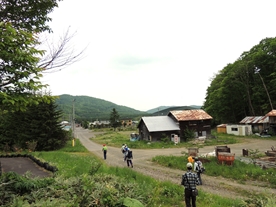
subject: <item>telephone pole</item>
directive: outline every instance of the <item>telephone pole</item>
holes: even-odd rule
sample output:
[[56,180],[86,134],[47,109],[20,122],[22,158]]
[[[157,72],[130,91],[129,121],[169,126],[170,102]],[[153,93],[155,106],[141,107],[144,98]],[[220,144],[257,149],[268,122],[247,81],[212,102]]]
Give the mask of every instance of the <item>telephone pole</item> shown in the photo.
[[72,130],[73,140],[75,137],[75,99],[73,99],[73,105],[72,120]]

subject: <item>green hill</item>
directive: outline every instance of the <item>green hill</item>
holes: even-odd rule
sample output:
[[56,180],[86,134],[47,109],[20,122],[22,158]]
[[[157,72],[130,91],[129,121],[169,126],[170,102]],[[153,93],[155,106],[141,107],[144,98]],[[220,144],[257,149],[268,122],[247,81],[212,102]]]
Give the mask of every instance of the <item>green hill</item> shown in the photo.
[[[121,119],[127,119],[138,120],[142,116],[148,116],[149,113],[136,110],[129,107],[118,105],[111,102],[100,99],[87,96],[75,96],[64,94],[56,98],[56,103],[59,109],[63,111],[63,120],[68,120],[69,122],[72,118],[73,110],[73,105],[74,105],[75,117],[76,121],[86,121],[105,120],[109,120],[112,109],[115,108],[119,114]],[[74,100],[74,104],[73,103]]]
[[[165,108],[162,110],[155,111],[155,112],[150,115],[152,116],[156,116],[167,115],[170,111],[177,110],[187,110],[196,109],[200,109],[200,106],[196,106],[194,105],[192,106],[173,106]],[[158,107],[157,109],[158,109],[162,107]],[[147,112],[149,112],[148,110]]]
[[179,110],[196,109],[200,109],[201,107],[202,106],[192,105],[190,106],[160,106],[156,108],[146,111],[148,113],[155,116],[158,115],[167,115],[168,112],[174,110]]

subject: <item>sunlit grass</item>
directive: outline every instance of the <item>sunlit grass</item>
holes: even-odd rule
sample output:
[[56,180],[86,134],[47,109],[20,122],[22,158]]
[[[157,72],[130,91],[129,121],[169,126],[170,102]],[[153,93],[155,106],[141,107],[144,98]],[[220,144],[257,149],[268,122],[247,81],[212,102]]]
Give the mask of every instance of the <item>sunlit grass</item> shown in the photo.
[[124,144],[127,144],[130,148],[137,149],[154,149],[171,148],[196,147],[200,148],[206,146],[210,146],[230,144],[241,142],[244,137],[238,137],[233,135],[219,134],[214,134],[216,135],[216,139],[212,138],[208,139],[206,139],[205,143],[197,142],[193,141],[196,139],[189,139],[185,142],[180,142],[176,146],[174,142],[170,141],[169,142],[167,138],[167,141],[162,141],[152,142],[144,140],[134,141],[130,141],[130,134],[134,131],[119,131],[107,130],[105,129],[102,134],[95,135],[97,136],[93,138],[90,139],[97,143],[102,144],[106,144],[110,146],[117,147],[121,147],[123,143]]
[[[128,168],[112,167],[107,166],[104,162],[85,150],[81,147],[79,147],[80,151],[78,153],[75,149],[72,153],[72,147],[70,142],[63,150],[49,152],[35,152],[33,155],[55,166],[59,169],[56,176],[60,177],[64,177],[64,179],[69,179],[75,177],[80,177],[90,175],[88,174],[95,175],[101,174],[104,175],[114,175],[122,179],[122,182],[133,182],[137,187],[136,191],[137,199],[140,198],[145,201],[144,206],[160,206],[165,207],[180,206],[184,206],[183,199],[184,199],[183,194],[184,190],[183,186],[177,185],[170,182],[161,182],[132,170]],[[200,191],[200,195],[197,202],[198,206],[213,207],[222,205],[226,207],[238,206],[241,202],[239,199],[233,199],[223,198]],[[97,165],[101,166],[91,174],[91,169]],[[175,161],[182,163],[184,158],[179,160],[173,159]],[[178,181],[181,182],[181,176]]]
[[[265,182],[269,184],[271,188],[276,188],[276,171],[273,167],[265,170],[253,164],[246,164],[239,160],[235,160],[232,165],[219,164],[216,157],[208,158],[208,162],[203,163],[206,169],[205,174],[214,177],[219,176],[231,179],[242,182],[251,180]],[[175,156],[169,155],[171,156],[156,156],[151,160],[163,166],[182,170],[186,170],[186,166],[182,163],[186,163],[188,156]]]

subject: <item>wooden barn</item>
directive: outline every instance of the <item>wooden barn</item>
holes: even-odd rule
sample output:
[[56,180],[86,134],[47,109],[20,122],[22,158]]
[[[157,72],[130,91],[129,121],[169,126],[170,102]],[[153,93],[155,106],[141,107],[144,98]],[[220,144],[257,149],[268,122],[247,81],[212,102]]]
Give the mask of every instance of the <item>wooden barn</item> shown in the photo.
[[273,110],[266,114],[267,118],[268,116],[269,122],[269,129],[272,133],[276,134],[276,110]]
[[195,133],[195,137],[210,137],[211,135],[211,122],[213,118],[203,110],[201,109],[194,109],[192,110],[171,111],[170,111],[168,115],[170,117],[174,120],[174,121],[179,123],[180,133],[180,137],[183,137],[184,131],[188,128],[189,130],[193,130]]
[[179,127],[177,123],[173,121],[170,117],[166,116],[153,116],[151,117],[142,117],[137,127],[139,130],[139,134],[140,140],[156,141],[160,141],[164,136],[170,138],[175,134],[179,136]]

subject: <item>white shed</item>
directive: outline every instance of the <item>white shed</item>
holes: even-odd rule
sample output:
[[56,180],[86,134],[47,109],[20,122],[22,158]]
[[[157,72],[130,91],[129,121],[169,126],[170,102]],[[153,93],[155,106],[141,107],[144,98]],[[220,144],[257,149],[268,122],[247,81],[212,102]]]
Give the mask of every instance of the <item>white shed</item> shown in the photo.
[[232,134],[240,136],[244,136],[251,135],[252,133],[252,126],[250,125],[228,125],[227,124],[226,129],[227,134]]

